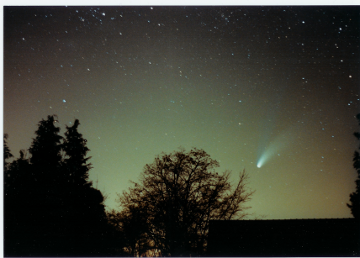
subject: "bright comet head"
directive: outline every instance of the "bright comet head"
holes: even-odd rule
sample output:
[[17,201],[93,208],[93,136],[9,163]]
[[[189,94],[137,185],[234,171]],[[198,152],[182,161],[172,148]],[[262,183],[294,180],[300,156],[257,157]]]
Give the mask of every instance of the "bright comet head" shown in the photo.
[[267,158],[267,156],[265,153],[263,154],[262,155],[258,160],[257,163],[257,167],[259,168],[263,167],[262,166],[265,162]]

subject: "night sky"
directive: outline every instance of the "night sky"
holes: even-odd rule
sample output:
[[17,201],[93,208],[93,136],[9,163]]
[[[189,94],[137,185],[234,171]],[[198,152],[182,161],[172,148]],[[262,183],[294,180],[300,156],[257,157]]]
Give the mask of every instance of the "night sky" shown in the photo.
[[233,181],[238,180],[238,173],[245,168],[250,177],[249,188],[257,190],[249,204],[253,213],[258,216],[265,215],[267,219],[314,218],[334,218],[351,217],[350,209],[345,204],[349,202],[349,194],[355,190],[356,172],[352,165],[352,156],[359,144],[352,134],[359,129],[355,115],[359,113],[360,7],[331,6],[311,7],[248,7],[194,7],[155,6],[137,7],[4,7],[4,132],[9,134],[9,147],[17,158],[19,150],[29,148],[39,121],[49,115],[57,114],[62,135],[66,125],[71,125],[76,117],[80,122],[79,130],[88,141],[93,168],[90,172],[90,178],[106,197],[107,209],[118,209],[117,195],[130,187],[130,180],[137,181],[145,165],[153,162],[156,155],[176,151],[182,145],[187,151],[194,147],[203,149],[214,159],[220,162],[219,172],[231,169]]

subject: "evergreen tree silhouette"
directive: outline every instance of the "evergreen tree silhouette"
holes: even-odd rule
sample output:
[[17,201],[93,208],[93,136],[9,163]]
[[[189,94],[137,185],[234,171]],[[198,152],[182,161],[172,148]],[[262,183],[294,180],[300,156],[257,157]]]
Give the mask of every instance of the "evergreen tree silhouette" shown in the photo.
[[65,156],[63,167],[67,176],[67,202],[68,216],[66,216],[68,220],[68,232],[71,237],[69,237],[72,248],[69,253],[73,255],[101,256],[105,255],[107,256],[122,253],[118,249],[119,243],[114,244],[119,237],[117,230],[108,223],[104,204],[105,198],[99,190],[94,188],[91,181],[89,181],[89,171],[91,168],[91,163],[87,163],[91,157],[86,157],[89,150],[86,144],[87,142],[78,131],[79,122],[76,118],[72,127],[67,126],[63,145],[62,145]]
[[12,162],[6,167],[4,169],[4,251],[6,256],[15,256],[21,254],[25,254],[20,250],[28,250],[27,254],[32,252],[30,247],[32,242],[31,233],[30,225],[31,219],[31,214],[28,209],[30,207],[29,202],[29,192],[31,188],[29,184],[31,179],[30,174],[30,168],[29,159],[26,158],[26,152],[23,150],[20,151],[20,157]]
[[7,140],[8,136],[7,134],[4,134],[4,140],[3,138],[4,144],[4,169],[6,170],[8,168],[8,164],[7,159],[11,158],[14,156],[11,153],[10,149],[7,144]]
[[60,173],[61,149],[60,142],[62,137],[58,135],[59,129],[54,125],[56,120],[54,116],[48,116],[48,120],[41,120],[38,125],[38,129],[35,133],[36,135],[29,150],[32,155],[30,159],[26,157],[27,152],[23,150],[20,153],[20,157],[5,167],[5,177],[4,220],[5,226],[4,245],[5,256],[33,256],[50,255],[52,250],[57,250],[53,247],[56,241],[51,241],[57,234],[55,225],[59,225],[57,218],[58,214],[56,211],[59,201],[58,199],[56,179]]
[[56,114],[53,116],[48,116],[46,120],[42,119],[38,124],[38,128],[35,132],[35,137],[29,149],[30,156],[30,167],[31,175],[27,207],[31,220],[30,228],[28,232],[28,238],[33,240],[30,251],[32,256],[62,255],[59,251],[59,243],[58,239],[63,235],[64,223],[63,219],[64,211],[64,197],[63,192],[67,189],[64,189],[64,178],[61,167],[61,142],[63,137],[59,135],[60,128],[56,126],[57,120]]
[[[27,158],[26,151],[20,151],[20,158],[9,164],[4,163],[5,171],[5,256],[106,256],[121,255],[122,250],[118,248],[120,239],[118,232],[107,220],[104,202],[104,197],[98,189],[93,188],[88,173],[92,165],[87,163],[90,157],[86,157],[89,150],[86,145],[86,141],[78,131],[79,121],[76,119],[72,127],[66,127],[65,138],[59,135],[60,128],[56,126],[57,118],[54,114],[40,121],[29,151],[31,157]],[[4,141],[4,156],[11,157],[10,151]]]
[[[356,191],[350,194],[350,204],[346,204],[351,210],[351,212],[355,219],[360,219],[360,155],[358,151],[355,151],[353,161],[353,165],[357,172],[358,176],[355,182],[356,182]],[[354,135],[359,141],[360,139],[360,133],[355,131]],[[360,126],[360,114],[358,114],[357,117]],[[359,148],[360,150],[360,145]]]
[[66,126],[67,131],[65,133],[65,137],[64,142],[62,146],[64,151],[66,155],[66,159],[64,160],[65,166],[68,172],[70,183],[80,186],[86,184],[89,177],[88,173],[91,168],[91,164],[86,164],[91,157],[86,157],[87,153],[89,150],[86,145],[87,140],[83,139],[82,134],[79,133],[77,129],[80,124],[78,119],[76,119],[72,127]]

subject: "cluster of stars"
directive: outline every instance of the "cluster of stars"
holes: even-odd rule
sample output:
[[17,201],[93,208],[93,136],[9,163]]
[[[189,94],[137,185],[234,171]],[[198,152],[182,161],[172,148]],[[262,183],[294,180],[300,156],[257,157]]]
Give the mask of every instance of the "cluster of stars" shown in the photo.
[[[357,87],[359,24],[350,9],[339,12],[336,8],[318,7],[314,8],[278,7],[108,7],[98,7],[34,8],[22,18],[15,9],[6,11],[5,26],[5,102],[4,111],[9,114],[13,110],[39,121],[40,115],[29,114],[31,105],[42,112],[51,112],[68,121],[76,117],[83,123],[90,144],[95,139],[92,151],[101,153],[102,148],[111,150],[122,155],[141,155],[145,159],[137,162],[142,166],[151,159],[147,156],[173,150],[179,146],[203,148],[224,164],[231,164],[232,168],[245,167],[250,170],[259,164],[254,156],[259,144],[270,145],[273,140],[289,131],[297,137],[288,137],[286,144],[298,152],[277,150],[266,165],[260,166],[262,171],[277,166],[280,174],[289,168],[295,171],[302,170],[302,158],[311,155],[312,170],[327,173],[349,142],[343,139],[343,133],[351,134],[355,130],[353,118],[358,109],[359,99]],[[93,154],[93,164],[100,169],[104,163],[104,155]],[[11,127],[15,118],[5,115],[5,130]],[[14,91],[28,97],[20,102],[14,100]],[[261,177],[254,176],[254,185],[259,184]],[[275,183],[271,182],[272,190],[276,189]],[[263,127],[263,121],[270,121]]]

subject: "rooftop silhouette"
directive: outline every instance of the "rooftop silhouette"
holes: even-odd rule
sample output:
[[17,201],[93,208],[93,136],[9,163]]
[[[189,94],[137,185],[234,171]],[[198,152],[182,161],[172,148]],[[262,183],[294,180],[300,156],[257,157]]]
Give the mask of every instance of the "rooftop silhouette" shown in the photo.
[[300,219],[278,220],[244,220],[222,221],[211,221],[209,227],[208,256],[359,256],[360,246],[359,235],[360,231],[359,222],[354,219]]

